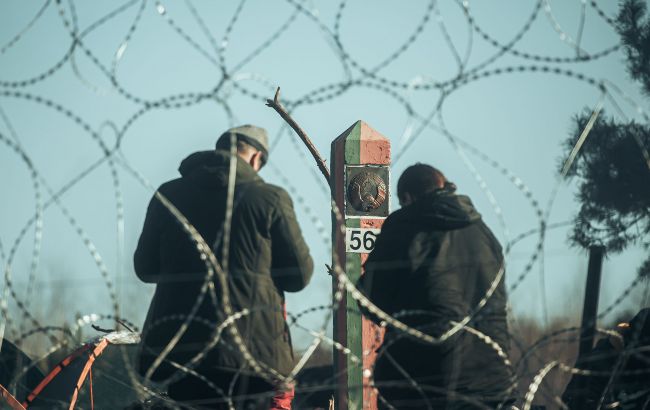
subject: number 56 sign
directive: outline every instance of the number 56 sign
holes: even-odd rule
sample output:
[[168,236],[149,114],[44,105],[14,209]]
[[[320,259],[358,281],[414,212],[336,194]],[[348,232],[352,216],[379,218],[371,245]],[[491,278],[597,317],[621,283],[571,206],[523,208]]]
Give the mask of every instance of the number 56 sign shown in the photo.
[[380,229],[360,228],[346,228],[346,238],[345,242],[346,246],[346,252],[357,253],[369,253],[374,249],[376,237],[380,233]]

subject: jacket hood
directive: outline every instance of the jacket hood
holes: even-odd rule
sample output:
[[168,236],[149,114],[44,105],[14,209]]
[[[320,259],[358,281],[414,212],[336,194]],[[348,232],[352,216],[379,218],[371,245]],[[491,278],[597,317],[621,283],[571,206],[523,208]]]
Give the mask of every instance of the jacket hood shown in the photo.
[[[212,187],[219,186],[224,187],[228,185],[230,162],[230,152],[223,150],[211,150],[209,151],[201,151],[191,154],[182,161],[179,167],[179,172],[183,178],[190,178],[196,181],[199,185]],[[235,157],[237,162],[236,173],[236,184],[239,184],[262,180],[254,169],[240,157],[236,155]]]
[[434,226],[440,229],[450,230],[462,228],[481,220],[481,215],[474,207],[469,197],[448,192],[442,191],[437,191],[420,198],[410,205],[403,208],[399,211],[403,213],[402,217],[411,222],[419,224],[423,223]]

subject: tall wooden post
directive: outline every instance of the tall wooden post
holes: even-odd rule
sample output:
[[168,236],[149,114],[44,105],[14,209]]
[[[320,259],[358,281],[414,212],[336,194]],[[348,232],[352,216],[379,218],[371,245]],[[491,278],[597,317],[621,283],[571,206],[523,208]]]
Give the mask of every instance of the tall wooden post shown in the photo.
[[589,259],[582,318],[581,326],[579,350],[579,356],[587,354],[592,350],[596,333],[599,298],[601,280],[602,264],[605,248],[602,246],[591,246],[589,252]]
[[[597,318],[599,298],[601,279],[602,265],[605,249],[603,246],[592,246],[589,250],[589,257],[588,268],[582,317],[579,342],[578,357],[576,361],[576,366],[581,367],[591,351],[593,349],[597,326]],[[578,389],[580,395],[576,404],[576,410],[588,409],[586,405],[587,377],[582,376],[579,378]]]
[[[389,183],[390,141],[363,121],[357,121],[331,143],[331,180],[332,194],[340,214],[340,220],[333,211],[333,244],[334,262],[338,262],[352,282],[356,282],[362,273],[362,267],[369,252],[373,249],[376,236],[389,212]],[[355,300],[346,292],[338,304],[334,319],[334,339],[350,350],[351,354],[363,359],[363,369],[350,361],[350,355],[334,350],[334,368],[337,379],[338,393],[335,399],[336,408],[340,410],[355,409],[377,409],[377,399],[369,385],[369,371],[375,359],[374,351],[380,343],[379,330],[373,323],[362,317]],[[340,288],[335,274],[332,287],[334,294]]]

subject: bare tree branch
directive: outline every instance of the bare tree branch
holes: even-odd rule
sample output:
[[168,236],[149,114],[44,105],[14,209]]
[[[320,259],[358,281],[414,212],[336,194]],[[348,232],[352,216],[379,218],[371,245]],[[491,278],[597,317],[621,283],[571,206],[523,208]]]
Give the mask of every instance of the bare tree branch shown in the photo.
[[305,144],[315,160],[319,169],[326,179],[328,184],[330,184],[330,173],[328,168],[320,154],[306,133],[291,116],[286,110],[279,100],[280,88],[278,86],[273,100],[267,99],[266,105],[274,109],[291,127]]

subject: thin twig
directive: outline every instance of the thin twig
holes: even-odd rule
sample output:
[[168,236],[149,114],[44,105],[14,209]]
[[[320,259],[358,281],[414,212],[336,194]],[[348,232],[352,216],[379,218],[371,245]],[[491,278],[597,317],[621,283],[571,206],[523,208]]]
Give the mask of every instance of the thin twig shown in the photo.
[[111,333],[115,331],[111,329],[109,329],[101,328],[101,327],[94,324],[91,324],[91,327],[95,330],[99,332],[107,333]]
[[330,182],[330,173],[328,168],[320,154],[306,133],[297,123],[286,110],[279,100],[280,88],[278,86],[273,100],[267,99],[266,105],[274,109],[291,127],[305,144],[315,160],[319,169],[326,179],[329,186]]

